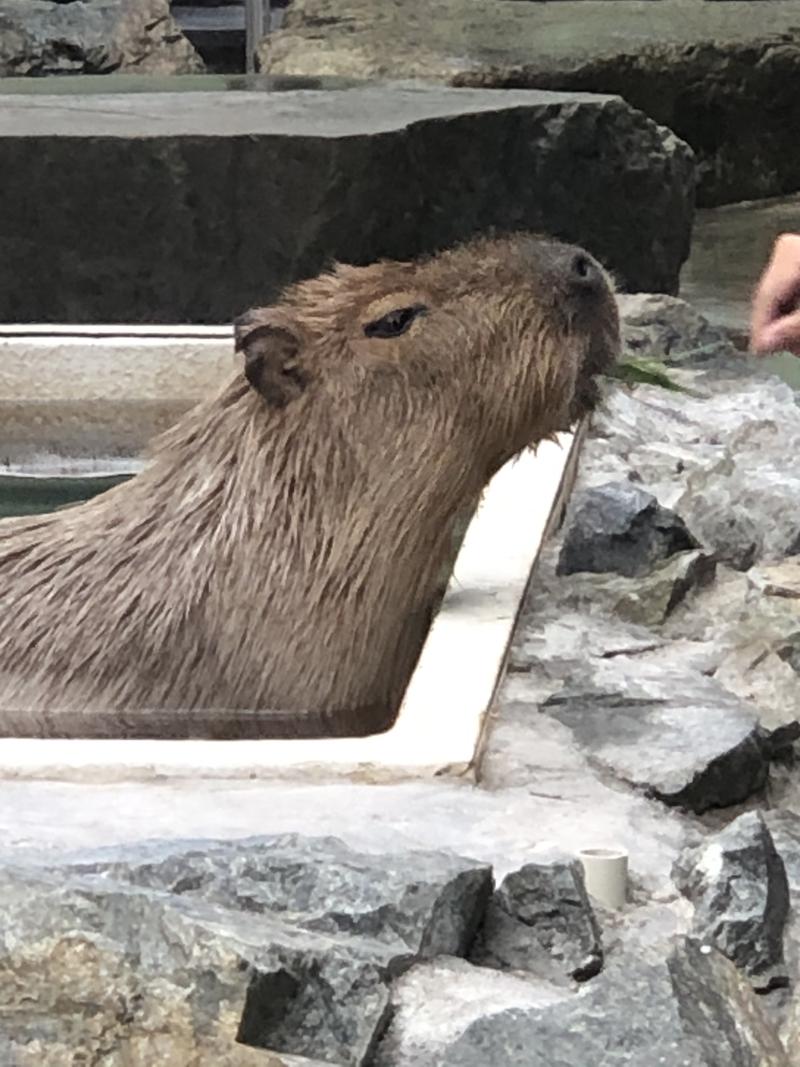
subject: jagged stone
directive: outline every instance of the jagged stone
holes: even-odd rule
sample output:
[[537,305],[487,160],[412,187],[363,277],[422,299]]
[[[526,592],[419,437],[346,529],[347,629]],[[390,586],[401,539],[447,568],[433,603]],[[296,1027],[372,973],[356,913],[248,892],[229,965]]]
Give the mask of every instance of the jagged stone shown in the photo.
[[719,952],[682,939],[674,945],[666,958],[647,952],[622,957],[574,995],[544,998],[537,987],[526,982],[491,986],[472,974],[429,967],[413,969],[395,989],[395,1014],[377,1056],[379,1067],[550,1067],[614,1067],[618,1064],[657,1065],[664,1067],[789,1067],[789,1061],[771,1023],[745,979]]
[[690,594],[705,588],[713,581],[716,571],[716,560],[705,552],[698,550],[679,553],[663,561],[643,577],[629,578],[614,574],[579,573],[571,575],[560,592],[560,606],[569,611],[592,611],[612,616],[629,623],[650,628],[658,628]]
[[679,516],[661,506],[653,495],[628,482],[613,482],[579,492],[572,503],[570,516],[563,540],[556,572],[564,575],[579,572],[614,572],[629,578],[646,574],[657,564],[678,553],[695,549],[698,545]]
[[599,928],[586,891],[579,862],[566,860],[549,863],[531,863],[507,875],[489,901],[482,926],[470,956],[473,963],[502,970],[525,971],[552,982],[584,981],[596,975],[602,967],[603,953]]
[[4,1006],[2,1032],[16,1056],[39,1055],[38,1063],[67,1066],[77,1055],[145,1067],[153,1063],[228,1062],[235,1040],[246,1046],[346,1065],[362,1064],[369,1055],[387,1020],[390,983],[417,958],[467,950],[491,888],[491,868],[443,854],[367,855],[350,850],[334,839],[306,839],[292,835],[234,843],[203,842],[122,848],[56,868],[0,868],[4,939],[0,956],[0,995]]
[[724,331],[712,325],[687,301],[663,294],[619,294],[618,301],[621,317],[623,355],[632,358],[644,358],[661,362],[671,367],[695,366],[713,362],[740,360],[730,339]]
[[768,763],[755,711],[699,673],[615,660],[586,669],[543,703],[543,710],[571,730],[575,739],[592,763],[668,804],[680,806],[698,812],[743,801],[765,785]]
[[685,853],[676,864],[674,876],[679,886],[695,907],[693,930],[695,936],[712,944],[752,979],[756,987],[763,990],[787,981],[783,948],[783,936],[789,910],[789,888],[785,866],[760,812],[746,812],[700,846]]
[[203,72],[204,64],[171,15],[169,0],[86,0],[80,3],[60,3],[47,0],[0,0],[0,76],[130,73],[155,74],[185,74]]

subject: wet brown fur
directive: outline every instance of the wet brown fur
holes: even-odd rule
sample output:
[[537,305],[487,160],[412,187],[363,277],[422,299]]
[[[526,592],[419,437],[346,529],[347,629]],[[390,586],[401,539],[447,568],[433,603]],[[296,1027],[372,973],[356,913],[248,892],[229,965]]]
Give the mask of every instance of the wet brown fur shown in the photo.
[[[565,265],[576,250],[526,237],[477,242],[416,263],[383,262],[366,268],[341,267],[289,289],[277,305],[247,314],[238,330],[246,371],[188,414],[157,443],[150,464],[136,478],[84,504],[45,516],[0,521],[0,733],[41,736],[228,736],[371,732],[389,726],[423,638],[438,576],[449,552],[452,524],[504,462],[528,445],[567,428],[594,400],[593,376],[614,358],[618,341],[616,306],[604,274],[595,294],[574,294],[566,282]],[[400,338],[366,338],[362,327],[387,312],[417,303],[428,308]]]

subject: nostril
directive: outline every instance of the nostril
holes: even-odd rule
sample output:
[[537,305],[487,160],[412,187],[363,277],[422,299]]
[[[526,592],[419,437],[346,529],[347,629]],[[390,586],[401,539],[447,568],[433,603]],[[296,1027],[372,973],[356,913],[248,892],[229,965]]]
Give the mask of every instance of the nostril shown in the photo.
[[573,257],[571,265],[571,275],[572,279],[582,285],[590,284],[594,279],[595,274],[593,265],[590,259],[586,254],[578,253]]

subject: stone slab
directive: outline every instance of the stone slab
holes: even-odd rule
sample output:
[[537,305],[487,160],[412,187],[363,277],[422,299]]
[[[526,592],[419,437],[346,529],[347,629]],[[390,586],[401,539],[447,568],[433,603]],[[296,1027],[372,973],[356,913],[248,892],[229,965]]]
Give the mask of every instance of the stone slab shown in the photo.
[[688,147],[616,98],[588,95],[386,86],[325,91],[56,94],[0,94],[0,228],[5,252],[0,263],[0,322],[227,322],[249,307],[270,301],[286,283],[318,273],[333,258],[359,264],[435,251],[486,230],[540,229],[585,245],[609,265],[629,287],[674,290],[688,249],[693,207],[693,163]]

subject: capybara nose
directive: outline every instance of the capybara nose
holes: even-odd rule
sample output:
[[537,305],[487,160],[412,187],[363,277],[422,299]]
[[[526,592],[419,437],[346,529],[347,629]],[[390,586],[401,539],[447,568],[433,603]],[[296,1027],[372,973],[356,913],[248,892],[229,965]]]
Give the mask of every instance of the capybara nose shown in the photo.
[[607,278],[601,266],[587,250],[579,245],[548,239],[526,242],[525,247],[526,257],[534,269],[540,276],[544,274],[553,283],[561,294],[580,299],[602,297],[608,288]]
[[566,279],[571,291],[579,295],[593,296],[602,292],[605,286],[605,281],[601,268],[589,254],[582,250],[571,249],[565,256],[566,261],[565,266]]

